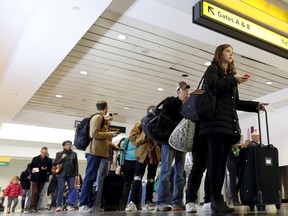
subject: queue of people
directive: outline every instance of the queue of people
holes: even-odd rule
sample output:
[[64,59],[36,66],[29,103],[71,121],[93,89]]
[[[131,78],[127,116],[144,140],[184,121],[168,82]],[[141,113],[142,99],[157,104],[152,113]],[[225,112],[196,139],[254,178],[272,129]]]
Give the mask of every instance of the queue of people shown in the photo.
[[[238,85],[247,82],[249,78],[237,73],[233,58],[233,48],[228,44],[222,44],[216,48],[212,63],[207,69],[204,75],[204,87],[206,91],[216,94],[217,111],[213,118],[201,120],[196,124],[197,133],[192,151],[193,157],[193,166],[188,178],[186,194],[186,203],[183,199],[185,180],[183,175],[186,153],[176,150],[169,145],[168,141],[157,141],[149,139],[142,130],[140,122],[135,125],[126,141],[133,144],[127,145],[127,153],[120,167],[125,180],[121,210],[134,211],[141,209],[139,197],[141,193],[142,181],[146,168],[148,168],[145,203],[144,210],[175,211],[197,212],[196,200],[202,177],[206,169],[204,208],[217,213],[231,213],[235,210],[227,205],[221,192],[227,166],[230,173],[230,189],[234,206],[240,205],[237,193],[237,186],[236,179],[238,171],[237,164],[237,156],[233,150],[245,146],[256,145],[259,141],[259,134],[253,133],[251,142],[244,144],[237,144],[240,140],[241,132],[238,120],[237,110],[253,112],[263,109],[266,104],[253,101],[244,101],[239,98]],[[87,160],[86,173],[82,186],[79,201],[79,212],[88,213],[93,212],[93,185],[96,181],[98,194],[101,194],[101,189],[105,177],[108,173],[108,166],[111,149],[119,151],[119,147],[112,143],[112,138],[118,136],[118,131],[109,131],[109,119],[105,118],[108,112],[108,102],[100,100],[96,103],[97,113],[91,118],[89,135],[92,139],[84,154]],[[23,182],[28,179],[31,184],[30,189],[31,199],[29,206],[30,212],[37,211],[40,194],[54,167],[61,165],[61,172],[54,174],[57,180],[57,196],[53,194],[56,212],[63,212],[63,193],[66,182],[71,193],[75,186],[75,178],[79,176],[77,155],[71,148],[72,142],[68,140],[62,143],[63,150],[57,153],[54,162],[48,157],[48,150],[45,146],[40,150],[40,155],[33,158],[27,169],[28,175],[21,177]],[[164,101],[161,113],[166,115],[174,122],[179,123],[182,119],[179,111],[188,98],[190,86],[186,82],[182,81],[177,84],[176,91],[178,97],[167,97]],[[157,167],[161,160],[157,201],[153,199],[153,188]],[[15,196],[22,196],[23,192],[19,190],[18,178],[14,177],[7,188],[17,188],[18,192]],[[166,201],[169,195],[172,166],[173,162],[173,188],[171,205]],[[17,199],[8,199],[8,209],[14,211],[17,204]],[[78,210],[67,202],[67,210],[72,211]],[[25,210],[25,199],[23,195],[21,208]],[[27,195],[28,188],[23,184],[24,194]],[[9,190],[3,194],[9,197]],[[100,202],[98,197],[97,206],[100,207]],[[11,200],[15,203],[11,209]],[[122,173],[118,169],[118,174]]]

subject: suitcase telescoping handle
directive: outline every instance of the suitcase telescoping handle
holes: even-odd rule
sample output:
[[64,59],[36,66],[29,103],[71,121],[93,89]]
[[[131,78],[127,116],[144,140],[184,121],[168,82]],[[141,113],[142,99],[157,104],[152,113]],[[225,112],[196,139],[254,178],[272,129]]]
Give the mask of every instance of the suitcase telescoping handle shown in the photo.
[[[266,127],[267,139],[267,145],[272,147],[272,145],[270,143],[269,131],[268,124],[268,117],[266,109],[263,110],[265,114]],[[259,108],[258,109],[258,124],[259,130],[260,140],[260,144],[263,145],[262,141],[261,128],[260,112],[261,112]]]

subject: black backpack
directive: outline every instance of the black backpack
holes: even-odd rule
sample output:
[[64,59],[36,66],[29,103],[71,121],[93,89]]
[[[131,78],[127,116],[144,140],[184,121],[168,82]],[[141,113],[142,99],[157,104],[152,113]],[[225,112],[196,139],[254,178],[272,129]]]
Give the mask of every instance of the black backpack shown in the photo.
[[[77,125],[74,138],[74,145],[76,148],[77,149],[85,151],[87,147],[92,139],[89,134],[90,126],[90,121],[93,116],[98,114],[95,114],[91,116],[86,118],[85,118]],[[104,118],[101,114],[101,116],[103,119],[101,124],[101,128],[103,127],[104,123]],[[99,113],[98,115],[100,115]]]
[[170,117],[162,113],[161,114],[162,107],[161,107],[167,98],[162,101],[155,107],[151,108],[141,122],[142,128],[143,131],[148,138],[153,140],[158,141],[168,142],[169,137],[175,127],[176,127],[177,123],[173,122]]

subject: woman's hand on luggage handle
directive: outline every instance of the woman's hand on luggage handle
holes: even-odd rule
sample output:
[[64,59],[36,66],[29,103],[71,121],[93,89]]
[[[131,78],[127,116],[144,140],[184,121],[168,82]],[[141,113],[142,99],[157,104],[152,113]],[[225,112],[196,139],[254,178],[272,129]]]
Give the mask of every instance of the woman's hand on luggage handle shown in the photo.
[[265,111],[265,106],[269,105],[269,103],[267,103],[259,102],[258,106],[259,110],[264,111]]

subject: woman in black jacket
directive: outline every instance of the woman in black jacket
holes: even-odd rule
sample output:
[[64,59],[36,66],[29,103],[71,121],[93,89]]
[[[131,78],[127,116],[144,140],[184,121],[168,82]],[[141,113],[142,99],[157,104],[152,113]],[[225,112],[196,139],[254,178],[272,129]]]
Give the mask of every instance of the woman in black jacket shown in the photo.
[[221,193],[225,174],[227,157],[231,146],[239,142],[241,134],[236,110],[240,110],[250,112],[257,112],[258,108],[263,109],[266,104],[257,102],[240,100],[238,92],[238,84],[246,82],[248,79],[249,75],[243,76],[237,73],[236,72],[233,60],[233,48],[228,44],[224,44],[217,47],[213,61],[211,65],[207,69],[204,76],[204,84],[206,90],[216,95],[216,111],[213,119],[207,120],[202,120],[200,123],[200,136],[203,136],[207,138],[209,153],[209,160],[208,173],[211,192],[211,207],[212,211],[222,213],[233,212],[234,208],[229,208],[223,199],[223,195]]
[[[65,182],[67,182],[69,193],[74,189],[75,185],[75,177],[78,177],[78,162],[77,153],[71,150],[72,142],[68,140],[62,143],[63,149],[63,151],[57,152],[56,155],[55,159],[52,164],[54,166],[61,164],[62,168],[60,172],[56,174],[58,184],[57,201],[57,207],[56,212],[61,212],[63,209],[62,204],[63,198],[63,194],[65,187]],[[75,210],[72,205],[73,204],[67,203],[67,210],[71,210],[71,211]]]

